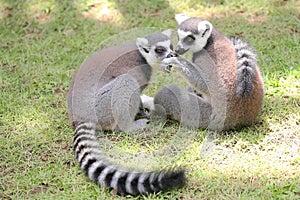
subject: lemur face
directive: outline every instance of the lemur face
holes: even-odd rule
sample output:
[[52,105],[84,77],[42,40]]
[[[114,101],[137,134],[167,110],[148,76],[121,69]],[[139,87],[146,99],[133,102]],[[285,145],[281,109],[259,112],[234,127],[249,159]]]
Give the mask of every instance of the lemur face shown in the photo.
[[207,41],[211,35],[212,31],[212,25],[210,22],[201,20],[200,18],[188,18],[187,16],[183,15],[178,15],[180,16],[175,16],[176,19],[179,24],[177,28],[178,43],[176,47],[176,51],[178,54],[182,54],[190,50],[194,53],[203,49],[207,43]]
[[173,52],[173,47],[171,39],[171,30],[166,30],[166,31],[147,36],[148,37],[142,38],[137,38],[136,44],[140,52],[147,61],[149,65],[154,66],[159,66],[161,62],[164,58],[171,57],[175,57],[177,53]]

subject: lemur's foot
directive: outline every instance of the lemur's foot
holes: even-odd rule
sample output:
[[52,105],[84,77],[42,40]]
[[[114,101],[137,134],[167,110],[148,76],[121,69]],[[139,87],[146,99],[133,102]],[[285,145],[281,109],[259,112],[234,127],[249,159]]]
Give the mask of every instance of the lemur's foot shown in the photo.
[[150,119],[150,113],[146,111],[148,110],[143,108],[142,109],[141,108],[137,114],[136,113],[135,120],[146,119]]
[[149,122],[149,120],[147,119],[141,119],[134,121],[130,130],[128,131],[134,131],[141,128],[145,127]]
[[148,112],[150,112],[154,110],[155,109],[154,104],[154,98],[143,94],[143,95],[140,96],[142,103],[144,108],[148,110]]

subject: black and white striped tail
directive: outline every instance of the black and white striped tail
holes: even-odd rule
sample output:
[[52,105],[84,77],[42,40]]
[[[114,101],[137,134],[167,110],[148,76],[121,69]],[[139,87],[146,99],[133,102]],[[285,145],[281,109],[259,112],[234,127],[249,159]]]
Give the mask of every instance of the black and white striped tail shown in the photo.
[[81,123],[75,128],[74,143],[74,148],[76,159],[79,163],[81,169],[90,179],[104,187],[109,187],[114,189],[119,194],[127,194],[136,195],[146,193],[152,193],[160,191],[164,191],[174,187],[182,187],[185,183],[185,178],[184,171],[182,170],[151,172],[137,172],[119,168],[108,162],[104,157],[100,150],[98,141],[96,137],[96,131],[94,123]]
[[232,42],[236,50],[237,60],[237,94],[242,97],[246,97],[250,94],[253,89],[254,85],[254,80],[256,73],[257,57],[253,49],[250,44],[243,40],[238,38],[231,37],[230,39]]

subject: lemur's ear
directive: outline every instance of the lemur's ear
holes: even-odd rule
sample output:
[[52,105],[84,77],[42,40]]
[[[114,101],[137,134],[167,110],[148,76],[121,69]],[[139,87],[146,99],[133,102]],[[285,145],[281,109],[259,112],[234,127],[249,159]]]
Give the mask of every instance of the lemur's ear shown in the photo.
[[171,38],[172,34],[172,30],[170,29],[168,29],[164,31],[161,33],[167,36],[167,37]]
[[213,28],[212,24],[208,21],[204,20],[206,21],[202,21],[198,23],[198,31],[199,33],[202,37],[207,36],[209,37],[211,34]]
[[149,44],[148,40],[145,38],[137,38],[136,41],[136,45],[141,53],[142,53],[142,51],[146,53],[149,53],[150,49],[148,44]]
[[175,14],[175,19],[177,22],[179,24],[184,21],[188,19],[189,18],[186,14],[182,13],[183,14]]

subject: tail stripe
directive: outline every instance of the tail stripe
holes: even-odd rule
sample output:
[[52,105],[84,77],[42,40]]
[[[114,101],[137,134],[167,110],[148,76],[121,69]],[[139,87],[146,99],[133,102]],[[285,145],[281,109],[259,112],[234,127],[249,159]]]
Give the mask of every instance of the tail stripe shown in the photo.
[[185,179],[183,170],[177,171],[170,171],[169,173],[161,172],[156,172],[142,173],[119,168],[109,163],[104,157],[99,147],[100,146],[96,136],[96,131],[94,123],[82,123],[77,126],[75,130],[73,147],[77,161],[78,161],[81,169],[90,179],[104,187],[110,187],[116,190],[118,194],[128,194],[137,195],[141,193],[150,193],[169,189],[175,187],[179,187],[184,185]]
[[147,180],[149,176],[148,172],[147,174],[143,174],[139,177],[138,182],[138,190],[140,193],[144,193],[147,192],[147,191],[144,184],[145,180]]
[[250,94],[254,87],[254,81],[256,74],[257,58],[255,53],[253,49],[250,44],[243,40],[238,38],[230,38],[235,48],[237,57],[237,94],[242,97],[246,97]]
[[144,178],[142,181],[143,188],[145,192],[150,191],[150,192],[154,192],[152,189],[151,185],[149,179],[150,181],[150,175],[152,174],[148,173]]
[[81,142],[83,143],[81,144],[80,144],[76,147],[75,151],[76,157],[76,159],[78,159],[78,155],[80,154],[82,150],[90,148],[88,149],[99,149],[99,145],[96,143]]
[[127,172],[126,174],[125,174],[121,177],[119,178],[118,185],[118,190],[117,188],[118,193],[122,194],[127,193],[125,184],[128,174]]
[[92,164],[88,171],[88,177],[95,182],[97,182],[97,180],[102,171],[106,168],[106,166],[102,160],[98,160],[98,161]]
[[160,172],[158,176],[158,181],[160,189],[161,188],[163,188],[162,181],[162,177],[164,176],[164,172]]
[[118,193],[122,193],[126,192],[126,188],[124,183],[126,180],[127,175],[128,173],[121,171],[116,171],[113,177],[112,176],[112,180],[110,186],[113,188],[117,188]]
[[129,174],[125,182],[125,185],[126,191],[130,193],[131,194],[138,194],[138,190],[137,187],[133,187],[135,186],[138,180],[138,173],[134,172],[133,172]]
[[244,57],[252,60],[256,60],[256,55],[251,51],[247,49],[240,49],[242,50],[238,50],[237,53],[237,58],[239,59]]
[[77,126],[76,125],[75,131],[75,135],[78,131],[82,131],[86,132],[90,131],[94,132],[95,128],[95,125],[92,123],[87,122],[89,123],[84,122],[86,123],[82,123]]
[[[104,180],[106,185],[110,187],[111,187],[111,182],[114,175],[117,170],[112,166],[111,170],[107,174]],[[114,188],[114,189],[118,191],[118,188]]]
[[239,59],[237,63],[238,63],[238,69],[246,66],[247,67],[252,70],[253,67],[252,66],[256,64],[253,62],[254,61],[247,58],[243,57],[244,58]]
[[80,129],[82,130],[79,130],[75,133],[73,142],[75,142],[78,137],[85,136],[93,136],[95,133],[91,130],[87,129],[87,130]]
[[87,159],[87,160],[84,164],[83,163],[81,167],[83,171],[87,174],[88,174],[88,171],[91,165],[95,163],[97,161],[96,158],[89,158],[91,159]]
[[95,136],[87,135],[82,135],[78,137],[77,138],[74,142],[74,150],[76,149],[80,142],[81,143],[83,141],[93,142],[97,139],[96,138]]
[[79,154],[78,158],[79,158],[78,160],[81,166],[87,165],[85,164],[87,163],[89,159],[93,159],[99,157],[101,157],[101,152],[97,149],[83,149],[81,154]]
[[107,166],[101,173],[99,177],[98,178],[99,182],[103,182],[104,181],[106,186],[110,186],[110,184],[112,177],[112,173],[113,173],[117,170],[112,166]]
[[79,131],[93,131],[95,128],[93,124],[91,123],[85,123],[78,125],[75,129],[75,133],[77,133]]
[[157,179],[158,175],[156,173],[152,173],[149,179],[149,180],[152,184],[151,185],[151,189],[156,192],[157,191],[159,191],[161,189],[159,185],[158,178]]

